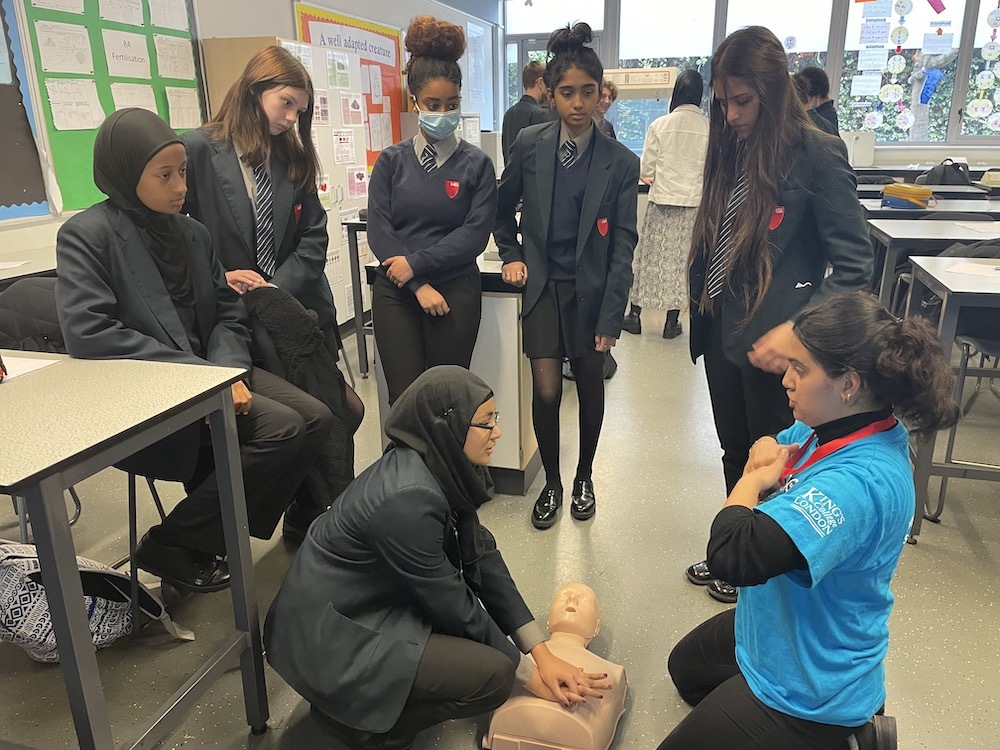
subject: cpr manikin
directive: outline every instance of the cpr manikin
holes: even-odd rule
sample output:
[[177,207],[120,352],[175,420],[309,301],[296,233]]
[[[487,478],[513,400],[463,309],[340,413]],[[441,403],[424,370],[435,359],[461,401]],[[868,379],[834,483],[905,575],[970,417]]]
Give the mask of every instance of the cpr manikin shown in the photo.
[[609,662],[586,649],[600,630],[600,616],[596,595],[590,587],[580,583],[571,583],[558,588],[549,614],[548,627],[551,637],[547,644],[552,653],[589,673],[607,673],[611,689],[603,691],[603,699],[588,698],[587,702],[567,709],[557,703],[535,697],[520,688],[494,713],[482,745],[493,750],[607,750],[613,740],[618,722],[624,711],[627,682],[623,667]]

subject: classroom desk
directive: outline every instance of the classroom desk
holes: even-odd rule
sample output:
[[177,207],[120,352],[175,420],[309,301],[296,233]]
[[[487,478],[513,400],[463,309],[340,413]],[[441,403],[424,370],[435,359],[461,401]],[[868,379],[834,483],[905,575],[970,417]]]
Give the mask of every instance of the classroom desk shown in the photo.
[[969,228],[953,222],[912,219],[869,219],[868,224],[876,255],[876,274],[879,268],[878,263],[882,257],[881,274],[877,290],[880,301],[887,306],[891,297],[895,268],[902,257],[934,254],[957,242],[971,243],[983,240],[1000,238],[1000,222],[982,222],[984,231]]
[[932,214],[958,212],[969,214],[983,214],[995,219],[1000,218],[1000,200],[988,200],[983,197],[977,199],[940,199],[937,203],[926,208],[899,208],[883,206],[878,198],[859,200],[864,211],[867,219],[918,218]]
[[[959,273],[949,270],[959,264],[971,263],[977,265],[998,266],[996,259],[969,259],[953,257],[916,257],[911,260],[913,267],[913,281],[907,298],[906,317],[919,313],[919,303],[927,289],[942,299],[938,333],[946,357],[950,363],[960,311],[965,307],[1000,308],[1000,278]],[[912,543],[919,534],[927,503],[929,478],[934,475],[1000,481],[1000,468],[952,460],[947,463],[933,460],[936,435],[923,440],[915,440],[914,462],[914,480],[916,492],[915,514],[910,534]]]
[[58,355],[3,351],[3,357],[58,358],[59,362],[0,384],[0,421],[8,437],[0,454],[0,492],[26,498],[61,659],[61,666],[80,748],[87,750],[112,750],[115,746],[83,601],[84,597],[62,490],[208,415],[218,474],[236,632],[139,730],[135,740],[124,747],[150,748],[174,728],[202,694],[239,659],[247,720],[255,734],[265,731],[268,714],[261,641],[236,424],[229,386],[245,375],[242,369],[128,360],[78,360]]
[[[978,199],[987,198],[987,189],[972,185],[921,185],[925,187],[931,189],[933,194],[940,199]],[[857,184],[858,199],[880,199],[885,185],[871,184]]]
[[[0,290],[19,279],[36,276],[51,276],[55,274],[56,262],[55,246],[34,251],[29,255],[22,252],[6,252],[0,249]],[[5,263],[24,263],[13,268],[2,268]]]
[[[912,182],[919,176],[930,170],[936,163],[934,164],[899,166],[881,166],[853,167],[855,175],[884,175],[902,179],[907,182]],[[984,172],[997,167],[985,166],[970,166],[970,180],[979,180]]]

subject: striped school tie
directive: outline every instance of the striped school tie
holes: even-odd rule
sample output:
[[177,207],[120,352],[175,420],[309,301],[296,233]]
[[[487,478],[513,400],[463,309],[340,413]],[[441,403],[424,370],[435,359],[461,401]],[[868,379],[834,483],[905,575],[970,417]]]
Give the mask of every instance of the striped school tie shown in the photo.
[[730,196],[726,213],[721,228],[719,240],[716,251],[711,260],[706,283],[709,298],[714,299],[721,293],[725,286],[732,256],[735,251],[735,244],[732,240],[734,220],[736,213],[746,198],[749,186],[747,172],[744,167],[740,172],[736,186]]
[[574,140],[570,139],[563,143],[561,150],[562,151],[560,159],[561,163],[564,168],[569,168],[576,160],[577,145]]
[[427,143],[422,152],[421,163],[426,173],[431,173],[437,166],[436,162],[437,152],[433,145]]
[[253,170],[256,186],[256,202],[255,206],[256,222],[256,238],[257,264],[262,273],[269,277],[273,276],[276,269],[276,258],[274,248],[272,188],[271,181],[266,168],[263,164],[258,164]]

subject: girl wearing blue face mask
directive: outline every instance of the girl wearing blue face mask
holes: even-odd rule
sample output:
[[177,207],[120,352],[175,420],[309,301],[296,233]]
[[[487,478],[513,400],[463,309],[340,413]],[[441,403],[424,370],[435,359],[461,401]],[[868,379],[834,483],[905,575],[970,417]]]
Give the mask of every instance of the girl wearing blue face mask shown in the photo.
[[427,368],[448,363],[469,368],[478,332],[481,312],[481,281],[476,259],[486,247],[496,214],[497,188],[494,166],[486,153],[462,140],[457,132],[461,114],[461,73],[457,61],[466,48],[462,27],[426,16],[413,19],[406,34],[406,49],[411,55],[406,70],[408,89],[419,118],[418,135],[384,150],[376,161],[369,184],[368,242],[381,263],[374,287],[372,303],[374,330],[391,403]]

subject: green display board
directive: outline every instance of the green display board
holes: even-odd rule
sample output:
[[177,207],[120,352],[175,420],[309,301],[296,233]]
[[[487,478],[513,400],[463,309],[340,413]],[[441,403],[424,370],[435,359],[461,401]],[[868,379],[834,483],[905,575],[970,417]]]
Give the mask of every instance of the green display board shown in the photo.
[[105,199],[93,183],[92,158],[96,130],[106,116],[121,106],[146,106],[180,131],[199,125],[202,117],[193,43],[189,27],[189,9],[186,0],[22,0],[29,36],[29,46],[37,75],[42,123],[48,135],[50,155],[65,211],[84,208]]

